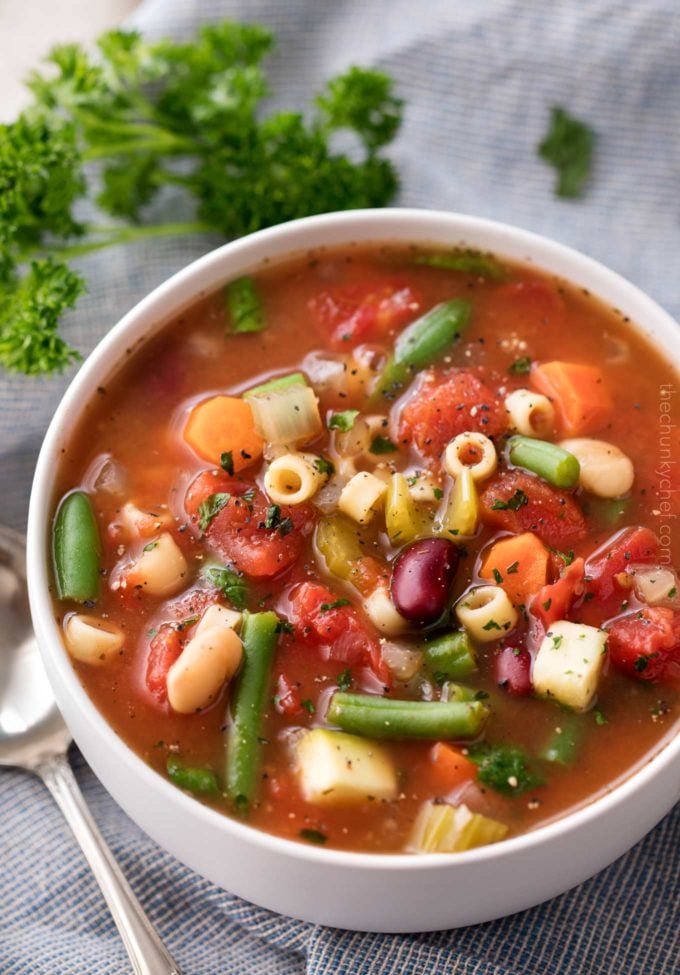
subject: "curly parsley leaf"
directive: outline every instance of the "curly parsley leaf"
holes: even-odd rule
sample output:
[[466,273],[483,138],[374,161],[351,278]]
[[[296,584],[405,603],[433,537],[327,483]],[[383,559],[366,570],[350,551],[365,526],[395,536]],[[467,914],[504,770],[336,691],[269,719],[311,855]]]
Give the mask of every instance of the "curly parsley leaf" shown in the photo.
[[[216,231],[229,238],[298,217],[335,210],[387,205],[399,186],[393,165],[379,154],[400,128],[402,105],[387,74],[354,67],[330,81],[314,101],[315,112],[289,111],[262,113],[262,101],[272,93],[261,62],[273,47],[273,35],[263,27],[226,21],[204,26],[189,42],[147,41],[135,32],[116,30],[100,36],[93,54],[73,43],[53,48],[45,75],[35,71],[29,82],[34,102],[14,123],[0,126],[0,365],[34,375],[62,370],[79,356],[56,333],[63,312],[73,305],[84,288],[82,280],[62,260],[115,244],[162,235]],[[143,221],[162,188],[179,187],[193,202],[197,219],[190,223],[134,225]],[[98,208],[125,223],[112,227],[82,226],[72,214],[75,202],[94,193],[85,181],[84,166],[91,161],[98,163]],[[350,156],[334,150],[332,134],[341,128],[357,134],[361,148]],[[258,320],[251,302],[238,330],[254,331]]]
[[528,758],[521,749],[506,745],[482,743],[469,748],[468,756],[478,767],[478,777],[479,781],[505,795],[518,795],[542,783],[541,778],[531,766]]
[[539,156],[554,167],[557,171],[556,195],[563,198],[577,198],[582,196],[585,185],[591,173],[595,140],[595,133],[587,124],[569,115],[567,111],[557,105],[551,109],[551,119],[550,128],[545,138],[538,147]]

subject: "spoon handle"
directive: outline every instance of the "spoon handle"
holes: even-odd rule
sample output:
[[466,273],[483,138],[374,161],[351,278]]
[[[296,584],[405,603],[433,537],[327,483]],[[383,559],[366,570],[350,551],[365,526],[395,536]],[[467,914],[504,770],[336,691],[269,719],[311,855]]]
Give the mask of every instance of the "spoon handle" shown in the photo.
[[35,770],[50,791],[72,830],[97,880],[127,950],[135,975],[181,975],[179,967],[165,948],[161,940],[131,889],[97,827],[87,807],[65,755],[53,755],[41,762]]

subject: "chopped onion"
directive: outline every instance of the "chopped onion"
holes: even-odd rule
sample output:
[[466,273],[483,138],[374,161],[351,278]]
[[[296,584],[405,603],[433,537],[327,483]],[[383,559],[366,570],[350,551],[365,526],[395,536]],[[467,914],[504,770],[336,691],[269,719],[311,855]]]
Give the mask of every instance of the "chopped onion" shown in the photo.
[[423,652],[412,650],[394,642],[384,642],[381,648],[381,658],[396,679],[400,681],[407,681],[412,679],[421,668],[423,660]]
[[643,602],[651,606],[660,606],[672,608],[680,607],[680,588],[678,577],[673,569],[663,566],[653,566],[641,564],[630,566],[627,571],[633,578],[633,583],[636,595]]

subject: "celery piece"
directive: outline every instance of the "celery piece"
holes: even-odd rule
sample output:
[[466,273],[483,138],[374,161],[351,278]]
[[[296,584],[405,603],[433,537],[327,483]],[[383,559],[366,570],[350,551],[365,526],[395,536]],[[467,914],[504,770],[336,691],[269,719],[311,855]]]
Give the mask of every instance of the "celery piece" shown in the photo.
[[257,393],[251,390],[246,398],[252,410],[255,426],[258,432],[267,443],[291,445],[308,441],[320,433],[322,426],[316,395],[311,387],[295,383],[279,387],[270,391]]
[[315,545],[325,564],[327,569],[333,576],[346,581],[351,579],[353,566],[363,555],[357,526],[348,518],[340,514],[320,518],[315,533]]
[[475,534],[478,521],[478,495],[475,483],[469,468],[463,467],[458,476],[450,493],[441,524],[441,533],[446,537],[469,537]]
[[459,852],[499,841],[507,835],[509,827],[501,822],[471,811],[466,805],[453,806],[445,803],[436,803],[430,800],[422,805],[414,823],[407,847],[414,852],[430,853],[441,852]]
[[305,377],[302,373],[294,373],[289,375],[274,378],[243,393],[243,398],[248,399],[253,396],[260,396],[284,390],[291,386],[307,386],[307,381]]
[[385,516],[387,532],[392,543],[401,545],[414,540],[420,533],[420,519],[414,502],[412,498],[404,475],[400,473],[394,473],[391,477],[385,503]]

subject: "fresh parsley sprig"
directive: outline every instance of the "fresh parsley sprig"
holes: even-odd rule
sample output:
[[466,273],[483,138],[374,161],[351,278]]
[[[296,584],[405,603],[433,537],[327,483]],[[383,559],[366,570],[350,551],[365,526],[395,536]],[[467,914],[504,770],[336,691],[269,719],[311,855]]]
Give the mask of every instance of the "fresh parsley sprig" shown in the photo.
[[[394,168],[380,152],[394,137],[401,123],[402,105],[387,74],[355,67],[330,81],[315,99],[312,115],[284,110],[263,116],[260,102],[271,93],[261,63],[273,46],[273,35],[261,26],[227,21],[203,27],[189,42],[148,42],[133,31],[112,31],[101,36],[93,54],[74,44],[59,45],[50,52],[48,73],[34,73],[29,82],[34,102],[15,122],[0,126],[0,364],[9,370],[34,375],[61,371],[81,356],[58,333],[59,320],[85,290],[85,279],[68,265],[69,259],[107,246],[156,236],[215,231],[229,238],[293,218],[324,211],[385,205],[395,196],[398,183]],[[195,202],[196,220],[189,223],[141,225],[150,204],[166,185],[182,187]],[[74,214],[74,206],[84,198],[94,199],[102,211],[122,222],[106,227],[83,225]],[[350,157],[332,149],[332,135],[342,128],[355,133],[362,151]]]

